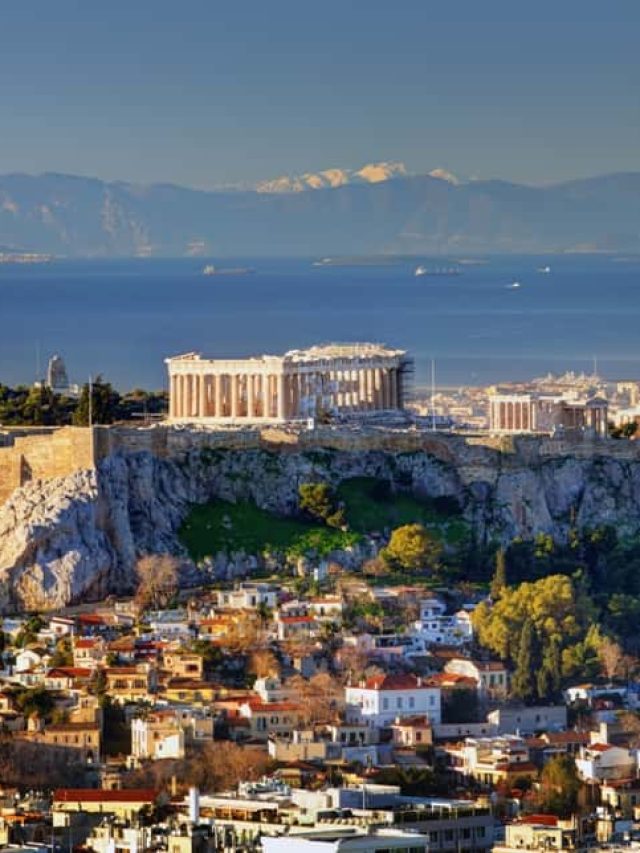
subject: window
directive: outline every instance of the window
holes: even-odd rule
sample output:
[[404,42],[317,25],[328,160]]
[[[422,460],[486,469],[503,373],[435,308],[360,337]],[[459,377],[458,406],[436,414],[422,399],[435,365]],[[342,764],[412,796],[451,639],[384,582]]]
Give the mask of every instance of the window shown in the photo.
[[383,708],[384,710],[388,710],[389,702],[388,698],[384,698],[383,701]]
[[410,696],[408,701],[409,703],[409,708],[413,709],[415,706],[415,700],[414,696]]
[[435,698],[432,694],[429,698],[429,702],[430,706],[434,706],[435,704]]
[[396,700],[396,707],[399,709],[401,709],[403,704],[402,697],[397,697]]

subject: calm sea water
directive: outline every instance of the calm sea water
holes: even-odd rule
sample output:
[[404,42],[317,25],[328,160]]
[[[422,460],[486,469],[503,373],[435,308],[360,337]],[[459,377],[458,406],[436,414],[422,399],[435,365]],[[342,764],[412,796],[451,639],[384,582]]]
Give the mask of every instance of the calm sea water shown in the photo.
[[[499,257],[477,266],[466,266],[460,277],[413,277],[416,261],[381,267],[314,267],[309,260],[226,260],[224,266],[249,265],[257,270],[254,275],[204,277],[201,272],[205,260],[168,260],[56,262],[46,266],[0,266],[0,383],[30,382],[52,352],[62,353],[74,382],[99,373],[124,390],[133,387],[161,388],[165,383],[164,357],[193,349],[217,358],[279,352],[320,342],[373,340],[408,349],[416,358],[416,384],[428,383],[431,358],[436,360],[438,385],[478,384],[536,376],[549,371],[592,370],[595,355],[600,373],[609,378],[640,378],[640,258],[623,263],[606,256],[574,256],[557,258]],[[423,260],[429,267],[443,266],[443,260]],[[540,274],[537,268],[550,264],[551,274]]]

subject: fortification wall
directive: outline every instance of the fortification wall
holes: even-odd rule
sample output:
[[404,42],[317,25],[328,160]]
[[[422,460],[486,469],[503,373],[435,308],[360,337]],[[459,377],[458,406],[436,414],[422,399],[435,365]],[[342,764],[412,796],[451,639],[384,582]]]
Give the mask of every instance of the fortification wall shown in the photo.
[[406,430],[347,427],[343,428],[320,427],[312,431],[296,431],[277,427],[230,430],[221,430],[159,425],[149,427],[117,426],[78,427],[19,429],[0,431],[0,503],[4,503],[14,490],[32,480],[47,480],[94,468],[98,461],[116,452],[131,454],[146,451],[159,458],[179,458],[194,450],[209,449],[244,450],[261,448],[284,453],[324,449],[351,452],[382,451],[401,454],[422,451],[473,472],[475,468],[497,463],[502,468],[535,467],[551,459],[570,456],[581,459],[603,456],[620,460],[636,460],[640,458],[640,442],[590,440],[585,437],[552,438],[539,436],[501,437],[486,435],[454,435]]
[[91,430],[80,427],[65,427],[45,432],[37,431],[30,433],[23,431],[9,432],[4,434],[5,445],[0,447],[0,503],[5,502],[14,490],[32,480],[46,480],[66,476],[78,470],[90,469],[94,467],[93,439]]

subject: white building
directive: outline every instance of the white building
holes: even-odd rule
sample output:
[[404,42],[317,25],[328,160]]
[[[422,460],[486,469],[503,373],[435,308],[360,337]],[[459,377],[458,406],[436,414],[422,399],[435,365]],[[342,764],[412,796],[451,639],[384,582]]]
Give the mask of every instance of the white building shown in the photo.
[[604,743],[595,743],[582,747],[575,761],[579,776],[586,782],[603,782],[607,781],[634,778],[638,775],[637,764],[637,759],[634,751]]
[[445,666],[445,672],[470,678],[474,680],[479,694],[484,697],[493,698],[505,698],[508,692],[509,682],[509,674],[504,664],[497,661],[479,661],[460,657],[449,660]]
[[439,599],[434,597],[420,601],[420,619],[414,623],[414,629],[427,644],[458,646],[470,642],[473,638],[473,629],[470,615],[466,610],[461,610],[451,615],[447,615],[447,606]]
[[137,759],[149,759],[153,760],[166,759],[182,759],[185,754],[185,735],[173,712],[156,712],[145,718],[134,718],[131,722],[131,755]]
[[277,590],[268,584],[247,582],[240,584],[231,590],[222,590],[218,592],[218,608],[253,610],[262,606],[275,609],[277,605]]
[[350,686],[345,689],[345,700],[352,715],[372,726],[382,727],[390,725],[399,715],[425,715],[433,725],[441,722],[441,689],[427,681],[413,675],[381,675],[370,678],[356,687]]

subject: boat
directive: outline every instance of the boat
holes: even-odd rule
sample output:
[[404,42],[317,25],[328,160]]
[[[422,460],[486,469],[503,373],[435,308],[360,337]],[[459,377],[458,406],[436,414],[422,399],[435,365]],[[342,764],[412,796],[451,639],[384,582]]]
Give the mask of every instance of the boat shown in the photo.
[[237,275],[244,275],[251,274],[255,272],[254,268],[245,267],[223,268],[216,267],[213,265],[207,265],[202,269],[202,274],[206,276]]
[[550,266],[543,266],[545,267],[538,268],[538,272],[542,274],[550,274],[551,270]]
[[461,270],[455,267],[429,269],[424,266],[420,265],[415,268],[414,276],[456,276],[461,275]]
[[508,285],[507,286],[508,288],[513,289],[517,289],[521,287],[521,286],[520,282],[516,281],[515,281]]

